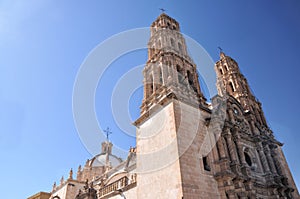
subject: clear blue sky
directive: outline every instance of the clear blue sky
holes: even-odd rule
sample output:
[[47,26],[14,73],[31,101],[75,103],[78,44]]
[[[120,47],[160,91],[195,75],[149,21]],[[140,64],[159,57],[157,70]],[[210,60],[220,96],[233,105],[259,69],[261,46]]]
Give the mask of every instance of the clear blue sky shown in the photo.
[[[1,164],[0,169],[2,198],[25,198],[39,191],[50,191],[54,181],[59,181],[61,175],[66,175],[71,167],[76,171],[79,164],[84,164],[85,160],[91,157],[80,140],[74,124],[72,112],[72,91],[77,72],[84,59],[95,46],[114,34],[133,28],[148,27],[160,13],[159,8],[164,7],[169,15],[180,22],[182,31],[199,42],[216,61],[218,57],[217,47],[221,46],[227,54],[236,59],[256,96],[262,103],[268,122],[273,130],[277,139],[285,144],[283,148],[298,187],[300,187],[300,164],[298,144],[300,140],[298,126],[300,109],[299,105],[300,91],[299,81],[300,27],[300,0],[282,1],[261,0],[243,1],[220,1],[214,0],[204,1],[158,0],[144,1],[138,0],[106,1],[92,0],[88,1],[12,0],[1,0],[0,5],[0,149]],[[106,126],[110,126],[114,133],[111,137],[114,144],[125,148],[134,145],[134,139],[123,134],[114,123],[110,113],[103,114],[99,109],[109,100],[110,92],[109,85],[107,90],[98,90],[96,106],[99,119]],[[146,52],[139,52],[119,60],[115,64],[125,70],[146,62]],[[131,100],[132,117],[136,118],[141,101]],[[137,91],[136,99],[139,99],[141,91]]]

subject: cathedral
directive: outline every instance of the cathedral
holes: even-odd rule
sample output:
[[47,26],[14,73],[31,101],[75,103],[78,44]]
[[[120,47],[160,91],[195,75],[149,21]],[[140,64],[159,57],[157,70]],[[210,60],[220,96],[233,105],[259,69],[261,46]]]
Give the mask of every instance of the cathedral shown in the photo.
[[112,198],[135,199],[255,199],[296,199],[300,197],[282,150],[283,144],[276,139],[266,121],[261,104],[253,94],[245,77],[240,71],[238,64],[234,59],[222,52],[219,59],[215,64],[215,70],[217,78],[216,83],[218,94],[209,101],[203,96],[203,89],[200,85],[196,66],[189,54],[184,37],[180,32],[180,27],[177,21],[163,12],[151,25],[151,34],[148,44],[148,57],[143,72],[144,96],[141,104],[140,117],[133,123],[136,127],[136,147],[129,149],[127,158],[123,160],[113,154],[113,144],[108,140],[102,143],[101,152],[75,171],[71,170],[67,179],[60,179],[59,183],[54,183],[51,193],[39,192],[28,199],[101,199]]

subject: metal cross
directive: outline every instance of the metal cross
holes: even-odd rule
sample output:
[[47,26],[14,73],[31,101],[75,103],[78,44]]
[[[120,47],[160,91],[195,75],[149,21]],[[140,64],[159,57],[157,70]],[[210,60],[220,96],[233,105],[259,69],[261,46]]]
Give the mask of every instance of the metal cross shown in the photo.
[[220,47],[217,48],[220,50],[220,53],[223,52],[223,49]]
[[107,134],[106,135],[107,141],[109,141],[109,135],[112,134],[112,133],[109,128],[108,126],[106,130],[103,131]]
[[160,8],[160,9],[162,12],[163,14],[166,10],[164,8]]

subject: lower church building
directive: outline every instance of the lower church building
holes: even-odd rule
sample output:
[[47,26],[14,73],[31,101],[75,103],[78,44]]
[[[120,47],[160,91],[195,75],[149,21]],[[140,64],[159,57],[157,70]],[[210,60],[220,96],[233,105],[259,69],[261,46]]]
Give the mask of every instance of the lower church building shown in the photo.
[[[276,139],[266,121],[261,104],[253,94],[245,77],[240,71],[238,64],[234,59],[222,52],[215,66],[218,94],[212,98],[210,102],[205,99],[200,85],[196,66],[189,55],[185,40],[180,31],[180,27],[178,22],[163,12],[151,25],[151,34],[148,44],[148,59],[143,71],[144,81],[144,97],[142,101],[140,117],[134,122],[136,129],[136,147],[129,149],[127,159],[123,160],[112,153],[113,145],[109,140],[102,143],[102,150],[100,154],[87,161],[83,167],[79,167],[77,172],[70,171],[68,179],[61,179],[58,184],[54,184],[51,193],[46,195],[47,199],[101,199],[112,198],[135,199],[251,199],[299,199],[299,194],[282,150],[283,144]],[[40,197],[36,194],[28,199],[35,199]]]

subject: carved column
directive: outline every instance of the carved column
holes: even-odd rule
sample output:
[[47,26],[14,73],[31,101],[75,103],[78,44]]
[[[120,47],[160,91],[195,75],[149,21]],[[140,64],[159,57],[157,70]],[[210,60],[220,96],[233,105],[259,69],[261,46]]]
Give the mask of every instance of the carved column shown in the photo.
[[266,158],[265,154],[263,150],[262,144],[260,143],[259,142],[258,150],[260,159],[262,164],[263,170],[264,172],[269,173],[270,173],[270,169]]
[[162,70],[162,85],[166,85],[167,83],[168,73],[167,69],[168,71],[167,67],[169,67],[165,64],[167,63],[163,63],[161,68]]
[[259,134],[255,126],[255,124],[253,120],[251,120],[250,124],[252,132],[254,132],[255,135],[259,135]]
[[276,170],[274,162],[272,157],[271,156],[270,150],[268,145],[266,145],[265,144],[264,149],[266,153],[267,160],[268,162],[272,173],[276,174]]
[[232,109],[229,109],[228,113],[229,112],[230,121],[233,123],[235,122],[234,115]]
[[178,64],[176,60],[176,58],[173,62],[173,68],[172,66],[173,72],[173,79],[175,80],[174,83],[178,85],[179,83],[178,75],[179,71],[177,71],[177,64]]
[[[212,151],[214,159],[214,160],[218,160],[219,158],[219,156],[217,146],[217,141],[215,133],[214,135],[213,133],[212,140],[213,138],[212,143],[215,143],[215,146],[213,146]],[[209,130],[208,133],[210,133]]]
[[275,164],[276,170],[277,168],[277,173],[281,175],[283,175],[281,164],[278,160],[278,155],[276,154],[278,154],[276,149],[273,149],[271,152],[271,154],[273,158]]
[[246,165],[246,163],[245,159],[242,145],[240,141],[238,139],[236,143],[237,145],[238,152],[240,159],[240,163],[243,163],[241,164]]
[[223,143],[222,140],[222,138],[221,135],[217,142],[218,152],[219,150],[219,155],[220,159],[227,157],[226,156]]
[[244,153],[241,141],[240,142],[240,138],[238,134],[237,129],[234,129],[236,136],[236,142],[235,142],[238,154],[239,155],[239,159],[241,164],[246,165],[245,156],[244,158]]
[[232,141],[232,137],[230,132],[229,129],[225,130],[227,131],[226,134],[224,134],[228,147],[231,161],[236,162],[238,162],[238,160],[235,148]]

